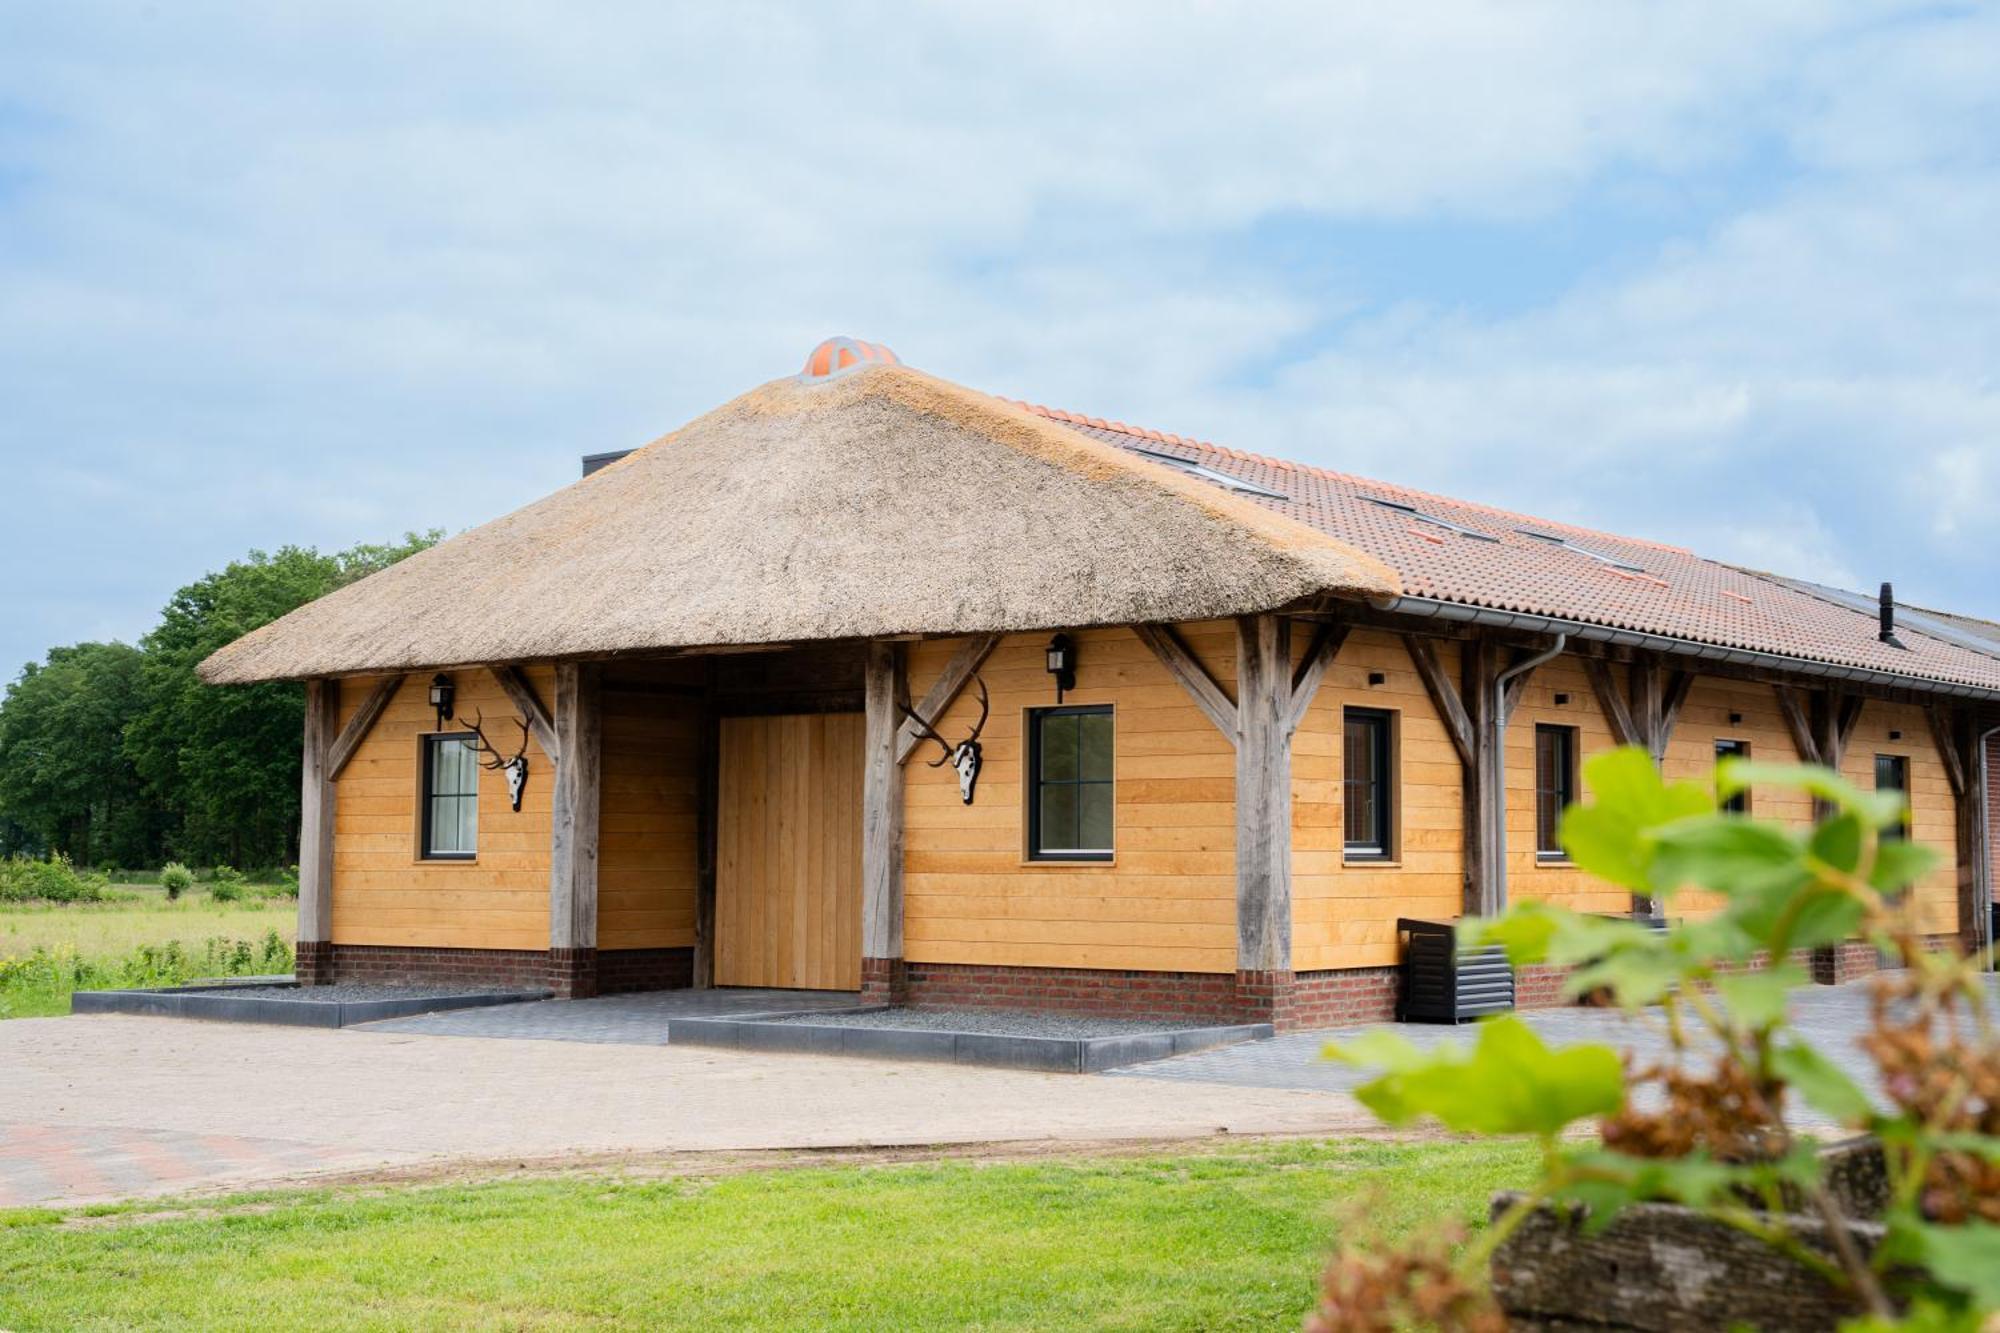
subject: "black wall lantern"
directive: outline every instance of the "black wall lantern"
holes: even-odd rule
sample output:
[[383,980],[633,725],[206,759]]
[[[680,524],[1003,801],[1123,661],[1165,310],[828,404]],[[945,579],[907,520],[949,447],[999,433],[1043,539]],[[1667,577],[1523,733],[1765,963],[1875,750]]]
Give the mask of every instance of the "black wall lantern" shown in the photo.
[[1053,636],[1046,649],[1046,671],[1055,678],[1057,687],[1057,704],[1061,704],[1065,692],[1075,688],[1075,649],[1072,641],[1067,635],[1059,633]]
[[431,707],[435,710],[438,730],[442,730],[445,723],[454,716],[455,685],[448,675],[440,673],[435,675],[429,689],[428,700]]

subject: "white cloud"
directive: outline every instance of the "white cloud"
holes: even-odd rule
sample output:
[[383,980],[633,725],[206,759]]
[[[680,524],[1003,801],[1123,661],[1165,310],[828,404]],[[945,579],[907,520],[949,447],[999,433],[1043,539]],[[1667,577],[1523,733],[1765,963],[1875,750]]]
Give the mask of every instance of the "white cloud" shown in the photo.
[[[826,332],[885,338],[922,366],[990,389],[1689,543],[1721,555],[1847,580],[1902,561],[1937,599],[2000,613],[1964,547],[1996,518],[1996,313],[1995,15],[1807,5],[1142,6],[1053,3],[994,7],[606,6],[575,12],[515,4],[293,8],[66,6],[8,14],[0,56],[0,450],[41,503],[21,524],[30,550],[67,542],[80,514],[106,532],[61,564],[0,552],[0,578],[36,586],[100,570],[66,617],[57,595],[0,642],[0,664],[105,622],[140,628],[173,585],[256,543],[374,539],[406,526],[465,526],[567,480],[577,454],[640,441],[793,364]],[[1306,283],[1255,243],[1260,223],[1526,227],[1617,191],[1696,220],[1496,315],[1472,276],[1462,301],[1396,302],[1344,281]],[[26,463],[54,451],[120,480],[89,501]]]

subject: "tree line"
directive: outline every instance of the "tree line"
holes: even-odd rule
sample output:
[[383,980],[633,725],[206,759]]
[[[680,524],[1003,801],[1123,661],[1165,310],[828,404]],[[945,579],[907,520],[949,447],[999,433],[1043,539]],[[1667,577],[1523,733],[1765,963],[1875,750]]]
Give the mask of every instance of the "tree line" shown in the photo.
[[0,854],[61,852],[83,866],[151,867],[165,860],[250,867],[289,865],[297,859],[303,691],[296,683],[211,688],[198,680],[194,667],[214,650],[296,608],[434,544],[444,535],[434,530],[385,544],[362,544],[330,555],[298,545],[249,555],[178,590],[139,644],[89,642],[51,648],[42,661],[27,664],[0,700]]

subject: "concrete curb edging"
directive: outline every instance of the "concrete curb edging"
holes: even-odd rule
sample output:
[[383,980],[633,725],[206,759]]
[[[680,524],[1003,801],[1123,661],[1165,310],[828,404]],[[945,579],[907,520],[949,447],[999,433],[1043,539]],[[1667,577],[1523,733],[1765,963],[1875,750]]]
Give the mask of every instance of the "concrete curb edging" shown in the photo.
[[1248,1024],[1090,1038],[1059,1038],[917,1029],[886,1028],[766,1021],[794,1015],[771,1014],[736,1018],[669,1018],[668,1044],[750,1050],[840,1055],[972,1065],[1061,1073],[1093,1073],[1274,1035],[1272,1024]]
[[[187,1018],[322,1028],[333,1028],[428,1013],[498,1005],[551,998],[551,991],[472,991],[454,994],[334,1002],[264,996],[227,995],[230,985],[206,982],[184,987],[74,992],[71,998],[71,1014],[104,1013]],[[262,978],[258,983],[265,986],[286,984]]]

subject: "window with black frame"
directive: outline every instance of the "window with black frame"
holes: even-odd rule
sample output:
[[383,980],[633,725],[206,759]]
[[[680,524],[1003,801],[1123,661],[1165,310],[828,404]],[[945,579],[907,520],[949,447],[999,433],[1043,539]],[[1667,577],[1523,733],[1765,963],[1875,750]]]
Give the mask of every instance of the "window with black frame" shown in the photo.
[[1536,822],[1536,852],[1541,860],[1560,860],[1566,857],[1560,841],[1560,820],[1564,809],[1577,800],[1577,730],[1573,727],[1538,723],[1535,734]]
[[[1750,747],[1747,741],[1735,739],[1717,739],[1714,745],[1715,760],[1719,763],[1725,758],[1750,759]],[[1748,814],[1750,809],[1749,790],[1745,788],[1723,801],[1720,807],[1723,812],[1741,815]]]
[[1392,714],[1382,710],[1350,708],[1343,711],[1343,819],[1344,857],[1349,860],[1391,860],[1394,855],[1394,768]]
[[471,733],[430,735],[423,738],[422,856],[426,859],[472,859],[476,854],[477,829],[478,757]]
[[1114,720],[1109,705],[1039,709],[1030,713],[1029,849],[1032,860],[1107,861],[1114,856]]
[[[1875,786],[1878,791],[1895,791],[1904,794],[1906,799],[1909,789],[1908,758],[1900,755],[1877,755],[1875,759]],[[1880,831],[1882,839],[1903,840],[1910,836],[1910,813],[1906,803],[1902,819]]]

